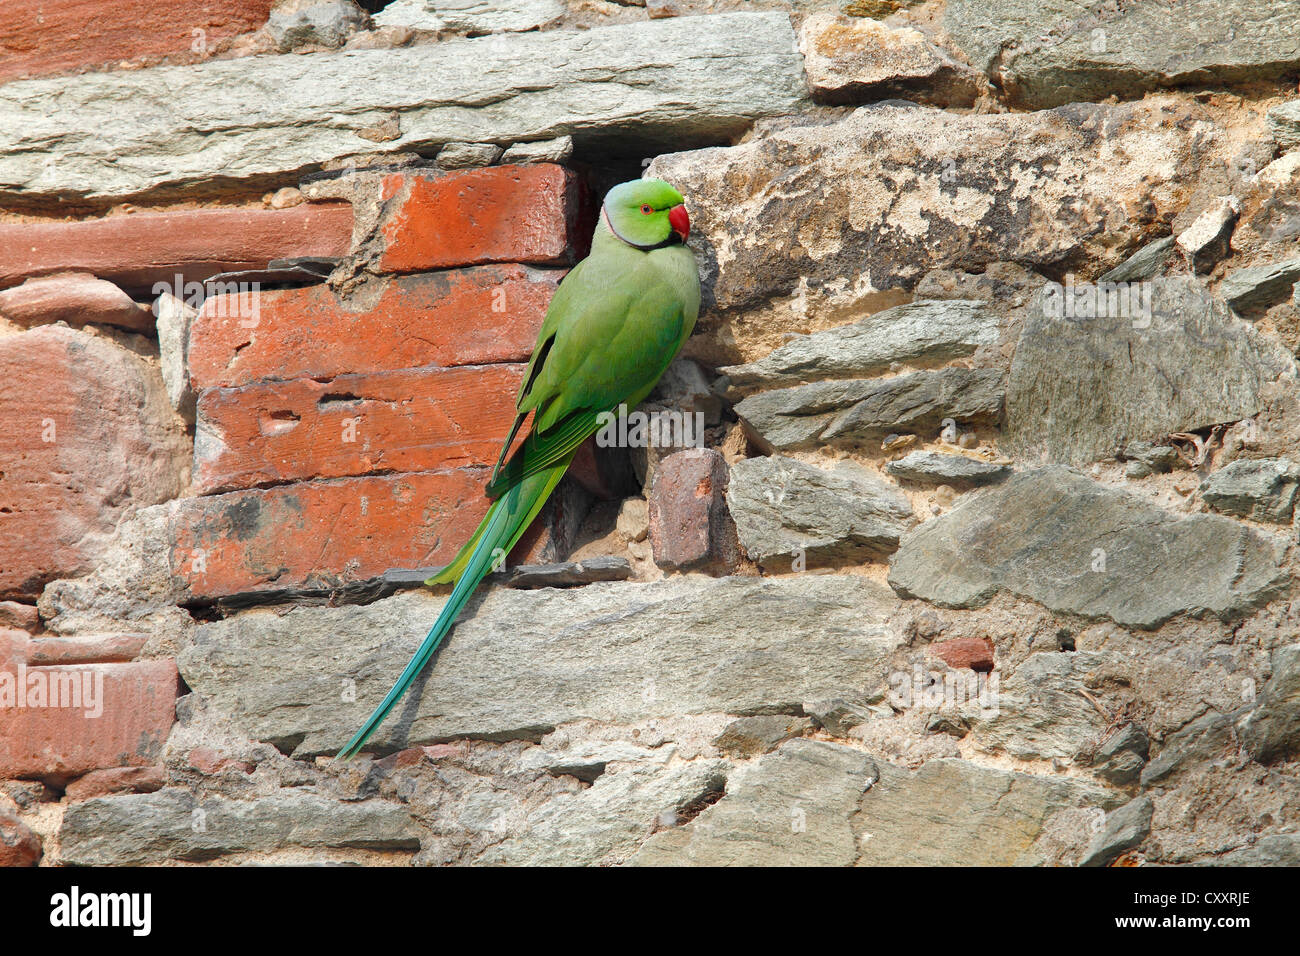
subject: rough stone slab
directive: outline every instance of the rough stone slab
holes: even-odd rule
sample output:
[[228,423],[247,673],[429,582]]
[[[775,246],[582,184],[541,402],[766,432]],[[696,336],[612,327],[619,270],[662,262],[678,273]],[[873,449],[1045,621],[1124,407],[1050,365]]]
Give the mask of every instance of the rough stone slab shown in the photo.
[[1232,252],[1243,261],[1265,262],[1285,260],[1296,256],[1296,240],[1300,235],[1300,149],[1293,149],[1264,166],[1259,172],[1241,183],[1240,215],[1231,240]]
[[736,771],[727,782],[727,795],[685,826],[653,835],[628,862],[638,866],[775,866],[818,866],[851,865],[858,856],[850,821],[864,793],[878,778],[877,764],[866,753],[846,746],[822,741],[792,740],[775,751]]
[[892,476],[908,481],[929,484],[948,484],[957,487],[970,487],[998,482],[1012,473],[1010,466],[982,461],[962,455],[928,451],[915,451],[903,458],[889,463],[885,470]]
[[691,414],[698,412],[703,413],[706,426],[718,425],[721,420],[723,402],[710,383],[710,377],[698,363],[688,358],[679,356],[671,362],[651,392],[649,402],[674,410]]
[[[623,556],[601,555],[577,561],[512,566],[491,574],[487,580],[503,586],[523,589],[553,587],[568,587],[588,584],[600,581],[622,581],[631,577],[632,570],[629,560]],[[391,569],[382,576],[383,584],[394,589],[423,586],[424,582],[442,569],[442,566],[416,569]]]
[[[390,750],[462,737],[535,738],[560,724],[586,718],[622,723],[679,714],[768,712],[882,683],[900,636],[885,620],[898,601],[886,588],[859,577],[812,575],[786,579],[678,577],[648,584],[600,583],[572,590],[486,590],[460,619],[430,672],[376,735],[375,747]],[[363,606],[297,608],[283,615],[259,609],[200,627],[178,661],[187,685],[233,717],[244,732],[302,756],[332,752],[343,744],[388,689],[435,619],[444,599],[414,591]],[[356,700],[344,701],[345,682],[354,680]]]
[[1202,499],[1216,510],[1226,514],[1233,514],[1263,522],[1286,523],[1290,522],[1300,481],[1300,467],[1286,459],[1260,459],[1256,460],[1236,460],[1209,475],[1201,485]]
[[602,581],[622,581],[631,577],[631,565],[627,558],[620,556],[594,556],[579,562],[574,561],[543,565],[523,565],[506,569],[502,574],[506,586],[522,589],[577,586]]
[[171,293],[162,293],[155,301],[153,309],[160,356],[160,370],[169,402],[191,426],[195,421],[197,394],[192,382],[187,354],[191,327],[199,311]]
[[760,447],[784,450],[815,447],[827,443],[853,446],[880,440],[893,432],[931,432],[937,436],[943,420],[950,417],[963,424],[994,424],[1000,419],[1003,402],[1003,375],[996,369],[947,368],[907,374],[884,380],[840,380],[819,382],[756,394],[737,404],[734,409]]
[[766,567],[787,572],[801,554],[806,566],[879,557],[896,550],[900,537],[915,520],[909,500],[900,492],[852,463],[843,463],[832,472],[782,456],[745,459],[733,466],[727,500],[742,546],[750,558]]
[[1106,728],[1106,720],[1080,691],[1088,689],[1086,679],[1089,673],[1106,662],[1107,655],[1091,652],[1041,652],[1033,654],[1002,682],[996,700],[998,713],[985,719],[981,710],[972,711],[975,738],[982,749],[1028,760],[1072,759],[1090,743],[1101,737]]
[[1127,492],[1111,490],[1066,467],[1051,466],[1015,475],[1002,484],[965,497],[951,512],[925,523],[905,536],[891,563],[889,582],[899,593],[948,607],[981,607],[999,590],[1029,598],[1057,612],[1109,619],[1126,626],[1152,629],[1177,614],[1211,614],[1223,619],[1237,618],[1282,592],[1290,578],[1280,565],[1283,543],[1221,516],[1197,514],[1179,518]]
[[1148,243],[1119,265],[1105,273],[1099,278],[1098,282],[1125,282],[1148,279],[1156,275],[1166,262],[1175,244],[1175,238],[1171,235]]
[[1069,778],[1051,778],[987,768],[956,759],[939,759],[926,762],[914,773],[880,762],[880,780],[865,793],[853,825],[861,846],[857,865],[904,866],[983,866],[1038,865],[1048,861],[1040,837],[1056,815],[1067,811],[1075,819],[1071,834],[1079,844],[1086,844],[1091,816],[1120,802],[1123,798],[1113,792]]
[[285,52],[301,46],[314,45],[336,48],[343,45],[349,38],[369,25],[370,18],[353,0],[290,0],[277,6],[269,16],[266,29],[280,51]]
[[574,144],[571,136],[566,135],[552,139],[532,142],[516,143],[506,149],[501,158],[502,164],[523,165],[538,163],[549,163],[564,164],[570,160],[574,151]]
[[1272,657],[1273,674],[1260,693],[1256,708],[1240,723],[1240,734],[1245,748],[1261,761],[1270,762],[1288,757],[1300,751],[1300,643],[1276,649]]
[[1136,781],[1149,755],[1150,740],[1145,730],[1135,724],[1129,724],[1112,733],[1096,751],[1092,764],[1096,775],[1102,779],[1117,786],[1126,786]]
[[397,26],[435,32],[454,32],[477,35],[499,32],[520,32],[538,29],[561,18],[567,9],[562,0],[395,0],[373,17],[376,25],[383,27]]
[[1284,152],[1300,147],[1300,99],[1271,108],[1266,115],[1267,124],[1275,142],[1280,150]]
[[1101,830],[1094,836],[1080,865],[1086,867],[1096,867],[1105,866],[1112,862],[1124,852],[1142,843],[1150,833],[1154,804],[1148,796],[1141,796],[1108,814]]
[[1231,753],[1233,763],[1237,760],[1236,753],[1240,748],[1240,740],[1234,728],[1234,715],[1224,714],[1211,710],[1184,726],[1165,740],[1159,752],[1141,771],[1140,782],[1143,789],[1162,782],[1213,759]]
[[1052,291],[1062,287],[1045,287],[1029,308],[1007,382],[1005,447],[1017,457],[1082,465],[1114,454],[1129,442],[1156,440],[1177,433],[1253,417],[1263,406],[1263,388],[1278,377],[1295,378],[1295,361],[1278,345],[1259,336],[1249,324],[1234,318],[1193,278],[1154,279],[1149,286],[1124,286],[1131,308],[1118,307],[1119,292],[1105,294],[1104,316],[1076,316],[1088,299]]
[[1269,306],[1286,298],[1291,289],[1300,278],[1300,259],[1293,259],[1282,262],[1234,270],[1225,277],[1218,290],[1220,296],[1234,309],[1247,309]]
[[1284,833],[1262,836],[1254,844],[1241,847],[1222,856],[1200,861],[1195,865],[1226,866],[1288,866],[1293,867],[1300,866],[1300,834]]
[[589,789],[551,799],[524,821],[520,833],[487,850],[476,862],[481,864],[537,866],[573,866],[620,862],[632,854],[655,826],[671,825],[677,816],[724,787],[727,763],[719,760],[696,760],[666,769],[636,766],[624,767],[602,774]]
[[887,370],[893,362],[918,362],[937,363],[970,355],[980,346],[997,343],[999,317],[982,302],[970,300],[922,300],[881,311],[856,322],[796,338],[756,362],[718,369],[736,387],[792,385],[821,380],[868,376]]
[[801,737],[814,728],[814,723],[809,717],[793,717],[782,715],[760,715],[740,718],[730,723],[711,743],[723,752],[742,758],[748,758],[769,752],[790,739]]
[[991,423],[998,420],[1003,402],[1001,374],[997,371],[953,368],[932,372],[918,372],[884,380],[832,380],[756,394],[737,404],[734,409],[760,447],[785,450],[813,447],[828,443],[855,445],[882,438],[891,432],[938,431],[944,418]]
[[1173,2],[1124,4],[1122,8],[1062,0],[950,0],[945,9],[944,26],[952,42],[978,67],[998,79],[1016,104],[1041,108],[1074,101],[1105,99],[1108,95],[1137,96],[1151,90],[1185,84],[1216,85],[1274,79],[1300,67],[1300,42],[1297,38],[1295,5],[1289,0],[1177,0]]
[[[509,142],[572,135],[576,141],[615,138],[621,146],[696,145],[737,136],[757,117],[788,112],[804,100],[803,80],[792,27],[785,13],[737,13],[610,26],[581,32],[565,31],[493,36],[403,48],[217,61],[194,65],[11,83],[0,89],[0,198],[82,197],[103,201],[189,185],[266,177],[284,178],[359,152],[430,152],[448,142]],[[390,130],[380,144],[374,141],[379,123]],[[664,50],[673,50],[671,69],[664,68]]]
[[906,27],[892,27],[872,19],[841,16],[827,10],[808,14],[800,30],[800,48],[803,53],[810,88],[817,98],[832,103],[864,102],[896,96],[944,106],[971,106],[986,85],[981,75],[929,41],[920,31]]
[[1228,149],[1209,144],[1222,137],[1184,103],[1108,105],[1077,104],[1046,112],[970,115],[892,104],[860,108],[836,123],[788,127],[735,147],[659,155],[647,171],[672,183],[691,199],[691,244],[700,256],[706,309],[732,310],[787,295],[798,319],[829,317],[884,290],[909,289],[928,271],[1008,261],[1041,268],[1080,258],[1117,266],[1118,251],[1142,240],[1152,219],[1167,221],[1185,208],[1187,183],[1196,180],[1206,163],[1229,161]]
[[409,814],[401,805],[384,801],[342,802],[305,790],[287,790],[255,800],[241,801],[212,796],[197,797],[186,790],[170,788],[151,793],[97,798],[69,805],[59,832],[62,862],[66,865],[144,865],[175,860],[202,861],[240,852],[268,852],[297,848],[341,848],[412,851],[419,848],[418,834]]
[[490,143],[448,143],[439,150],[436,159],[438,166],[444,169],[457,169],[490,166],[502,156],[503,151],[500,146]]
[[1218,261],[1226,257],[1230,250],[1230,241],[1240,210],[1240,202],[1233,196],[1222,197],[1205,210],[1183,231],[1176,236],[1175,244],[1199,273],[1209,272]]

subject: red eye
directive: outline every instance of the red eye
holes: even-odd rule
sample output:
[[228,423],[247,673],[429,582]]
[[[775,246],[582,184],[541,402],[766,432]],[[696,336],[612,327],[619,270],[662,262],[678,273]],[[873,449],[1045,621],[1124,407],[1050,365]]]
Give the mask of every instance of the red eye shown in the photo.
[[647,204],[643,204],[640,208],[641,213],[646,215],[650,215],[653,211],[652,205]]

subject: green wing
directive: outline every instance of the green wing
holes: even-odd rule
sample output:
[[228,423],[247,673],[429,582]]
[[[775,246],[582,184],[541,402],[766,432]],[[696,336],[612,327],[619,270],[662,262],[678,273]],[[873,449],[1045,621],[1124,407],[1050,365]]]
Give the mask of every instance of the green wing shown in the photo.
[[[633,408],[647,395],[676,354],[688,330],[685,301],[643,253],[586,259],[559,285],[517,397],[518,416],[486,492],[494,497],[510,486],[570,456],[583,441],[599,427],[601,414],[615,411],[621,402]],[[519,450],[503,465],[507,449],[529,412],[534,416],[531,432]]]

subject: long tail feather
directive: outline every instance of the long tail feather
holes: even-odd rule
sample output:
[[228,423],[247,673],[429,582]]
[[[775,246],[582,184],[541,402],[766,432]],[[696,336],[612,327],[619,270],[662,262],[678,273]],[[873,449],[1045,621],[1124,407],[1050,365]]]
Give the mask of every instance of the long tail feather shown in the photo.
[[451,629],[461,611],[498,556],[508,552],[517,542],[544,504],[568,467],[571,455],[555,465],[528,477],[504,493],[494,502],[474,535],[454,563],[429,581],[441,581],[453,568],[460,571],[456,585],[428,634],[388,694],[337,756],[346,760],[359,751],[397,705]]

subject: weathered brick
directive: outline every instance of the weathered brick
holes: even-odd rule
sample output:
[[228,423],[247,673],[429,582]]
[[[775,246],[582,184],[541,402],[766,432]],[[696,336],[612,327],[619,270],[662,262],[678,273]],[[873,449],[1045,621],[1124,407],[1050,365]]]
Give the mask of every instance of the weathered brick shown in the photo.
[[135,767],[109,768],[91,771],[68,784],[65,790],[66,799],[74,802],[117,793],[152,793],[166,785],[166,772],[162,766]]
[[0,601],[0,628],[15,628],[34,633],[40,628],[39,614],[36,605],[11,601]]
[[[172,660],[153,660],[139,662],[0,670],[0,708],[6,717],[0,733],[0,777],[36,778],[59,783],[99,768],[155,764],[175,715],[178,673]],[[83,688],[89,685],[96,699],[88,709],[85,697],[75,706],[49,706],[73,702],[69,686],[74,681]],[[37,707],[34,687],[46,686],[45,704]],[[21,690],[25,706],[19,707],[16,695]]]
[[158,371],[138,356],[100,337],[61,326],[45,326],[0,338],[0,482],[0,598],[36,598],[47,581],[87,571],[125,508],[168,500],[180,493],[188,464],[188,441],[166,398]]
[[27,664],[35,666],[59,665],[91,663],[126,662],[138,657],[147,641],[147,635],[131,633],[111,633],[107,634],[88,634],[69,637],[44,636],[33,638],[27,646]]
[[[388,570],[441,567],[450,561],[477,526],[490,504],[483,492],[490,469],[470,468],[444,471],[323,480],[179,500],[170,519],[170,571],[194,599],[213,600],[230,596],[336,590],[378,579]],[[563,560],[568,554],[579,504],[561,496],[536,519],[533,534],[521,540],[510,556],[510,564]]]
[[222,39],[255,30],[265,23],[274,0],[152,0],[148,3],[107,3],[102,0],[7,0],[0,15],[0,81],[54,74],[84,67],[115,65],[123,61],[138,61],[191,52],[199,39],[209,48]]
[[26,662],[28,656],[31,638],[26,631],[14,628],[0,628],[0,672],[7,671],[11,672],[21,663]]
[[981,672],[991,671],[994,667],[994,645],[989,638],[957,638],[932,644],[929,651],[953,668],[966,668]]
[[139,332],[152,332],[155,321],[150,310],[136,303],[116,285],[86,273],[65,273],[30,279],[22,284],[0,292],[0,317],[24,328],[63,321],[76,328],[89,324],[111,325]]
[[180,502],[173,520],[171,567],[196,598],[214,598],[250,592],[270,592],[300,588],[328,590],[381,576],[387,569],[427,567],[446,564],[472,532],[489,504],[483,493],[487,469],[478,469],[322,481],[190,499]]
[[398,273],[493,262],[557,263],[573,260],[583,216],[583,195],[576,175],[554,164],[502,166],[428,175],[394,174],[384,179],[382,197],[394,206],[382,224],[383,252],[378,261],[380,271]]
[[728,511],[725,497],[729,474],[725,459],[714,449],[687,449],[662,458],[656,470],[649,499],[649,533],[656,565],[669,570],[708,570],[730,573],[739,567],[739,548],[735,526]]
[[269,379],[328,378],[347,373],[362,373],[432,365],[449,366],[525,361],[529,356],[555,287],[564,272],[508,264],[394,278],[368,306],[339,300],[326,285],[260,292],[255,316],[240,315],[221,295],[207,300],[191,329],[188,356],[192,380],[197,388],[238,386]]
[[513,364],[446,369],[430,368],[340,376],[323,382],[312,379],[256,384],[233,389],[208,389],[199,396],[194,482],[202,494],[298,480],[343,477],[388,472],[416,472],[495,463],[515,416],[514,402],[525,366]]
[[0,868],[11,867],[27,867],[37,865],[43,853],[42,841],[19,817],[13,809],[0,805]]
[[351,246],[352,210],[350,203],[309,203],[281,210],[258,208],[215,208],[136,213],[82,221],[21,222],[0,224],[0,289],[27,278],[68,271],[86,272],[112,281],[128,291],[148,292],[156,281],[174,285],[177,273],[187,282],[203,281],[221,272],[264,269],[274,259],[306,256],[335,257],[346,255]]

